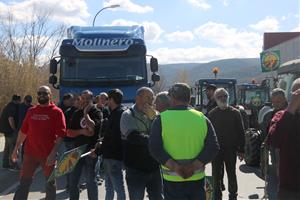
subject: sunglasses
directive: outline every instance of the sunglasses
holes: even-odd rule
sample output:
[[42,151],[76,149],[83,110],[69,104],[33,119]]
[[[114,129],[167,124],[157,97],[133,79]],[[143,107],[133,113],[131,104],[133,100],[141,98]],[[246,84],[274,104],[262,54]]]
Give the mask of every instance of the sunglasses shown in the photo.
[[40,91],[36,93],[38,94],[36,95],[41,96],[46,96],[50,94],[47,92]]

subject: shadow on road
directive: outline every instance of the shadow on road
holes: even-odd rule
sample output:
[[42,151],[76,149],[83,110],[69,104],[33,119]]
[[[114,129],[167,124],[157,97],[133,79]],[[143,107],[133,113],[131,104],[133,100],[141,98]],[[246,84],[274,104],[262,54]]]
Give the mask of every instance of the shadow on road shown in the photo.
[[241,172],[246,173],[253,173],[258,177],[263,180],[264,178],[262,177],[261,170],[257,167],[247,166],[249,165],[243,164],[242,166],[241,164],[239,168]]
[[[267,184],[266,182],[267,187],[266,194],[268,195],[267,199],[272,200],[276,200],[276,194],[278,182],[276,174],[270,165],[268,168],[269,174],[267,177]],[[245,164],[239,166],[239,168],[241,172],[246,173],[252,173],[256,175],[258,177],[263,180],[265,179],[262,175],[260,168],[256,167],[249,166]],[[260,195],[254,194],[248,196],[249,199],[258,199]],[[257,188],[260,189],[264,189],[265,187],[261,188]]]

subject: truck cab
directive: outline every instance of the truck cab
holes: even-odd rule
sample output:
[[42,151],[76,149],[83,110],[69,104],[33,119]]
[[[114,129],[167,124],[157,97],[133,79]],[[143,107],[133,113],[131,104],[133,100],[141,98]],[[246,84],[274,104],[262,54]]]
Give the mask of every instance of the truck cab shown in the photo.
[[293,81],[300,77],[300,59],[296,59],[287,62],[281,65],[281,67],[277,70],[278,78],[278,87],[284,90],[287,98],[289,101],[291,98],[291,93],[292,85]]
[[[79,93],[85,89],[89,89],[95,94],[102,92],[106,92],[113,88],[118,88],[124,92],[124,103],[130,103],[134,102],[135,95],[138,88],[145,86],[152,86],[155,82],[159,80],[159,75],[155,73],[158,71],[157,58],[151,57],[150,64],[152,83],[149,83],[148,78],[150,74],[147,69],[146,56],[146,46],[144,40],[144,28],[141,26],[108,26],[88,27],[72,26],[67,31],[67,39],[63,40],[59,50],[60,56],[60,60],[52,59],[50,62],[50,71],[51,75],[49,81],[54,87],[59,88],[60,98],[65,93],[69,92],[74,93]],[[59,64],[59,78],[55,75]]]
[[195,102],[197,109],[201,110],[202,112],[206,113],[206,106],[208,102],[208,100],[205,94],[205,89],[207,85],[212,84],[216,85],[218,89],[219,88],[224,88],[228,91],[229,95],[229,104],[232,105],[236,105],[236,79],[221,79],[215,78],[217,79],[199,79],[195,84]]

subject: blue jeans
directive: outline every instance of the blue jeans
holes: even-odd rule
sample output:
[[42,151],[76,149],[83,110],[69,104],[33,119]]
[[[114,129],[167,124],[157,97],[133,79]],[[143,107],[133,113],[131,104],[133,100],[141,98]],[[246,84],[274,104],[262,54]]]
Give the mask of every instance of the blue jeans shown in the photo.
[[144,198],[145,189],[146,189],[150,200],[159,200],[163,199],[162,194],[162,182],[160,172],[160,170],[158,169],[152,172],[146,172],[130,168],[126,168],[126,180],[128,188],[129,196],[130,200],[143,200]]
[[85,171],[87,186],[88,199],[91,200],[98,200],[98,187],[96,179],[95,169],[96,161],[97,163],[97,158],[93,158],[89,156],[80,159],[74,169],[70,174],[69,191],[70,189],[70,200],[79,200],[79,187],[78,187],[83,167],[85,168]]
[[206,194],[204,188],[204,177],[203,179],[196,181],[176,182],[172,182],[164,180],[163,182],[164,186],[164,199],[167,200],[205,200],[206,198]]
[[114,198],[114,191],[116,191],[117,195],[117,200],[124,200],[126,199],[124,185],[122,169],[122,161],[110,159],[104,159],[103,161],[105,176],[105,185],[106,191],[105,200],[113,200]]

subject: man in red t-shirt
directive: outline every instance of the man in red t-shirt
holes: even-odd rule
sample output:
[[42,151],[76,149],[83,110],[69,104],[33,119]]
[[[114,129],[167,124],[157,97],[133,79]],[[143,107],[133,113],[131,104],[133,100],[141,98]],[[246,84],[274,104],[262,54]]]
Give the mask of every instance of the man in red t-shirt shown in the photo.
[[[27,199],[30,187],[35,170],[36,170],[40,165],[47,180],[53,170],[55,163],[57,151],[66,133],[66,125],[64,116],[62,110],[50,102],[51,94],[51,89],[47,86],[42,86],[38,88],[37,97],[38,103],[40,104],[29,109],[23,122],[12,156],[12,160],[16,163],[19,146],[24,142],[26,138],[24,160],[20,176],[20,184],[15,194],[14,199],[19,200]],[[56,199],[56,187],[55,180],[46,183],[46,199]]]

